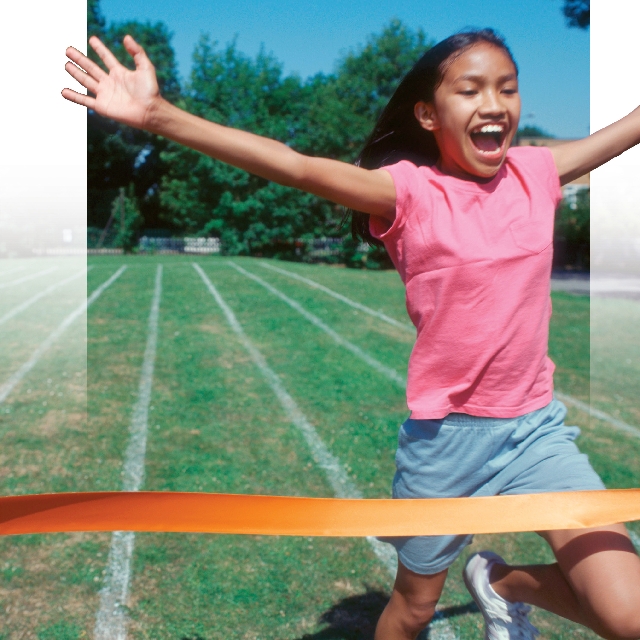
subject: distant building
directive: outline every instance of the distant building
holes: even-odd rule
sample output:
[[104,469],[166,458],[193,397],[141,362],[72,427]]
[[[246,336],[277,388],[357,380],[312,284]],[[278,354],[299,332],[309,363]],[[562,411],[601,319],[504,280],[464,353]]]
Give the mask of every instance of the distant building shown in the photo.
[[[588,173],[564,185],[562,188],[563,197],[568,204],[574,209],[577,205],[577,197],[579,192],[590,189],[590,174]],[[539,146],[552,147],[564,143],[572,141],[574,139],[563,139],[543,137],[523,137],[515,139],[515,146]]]

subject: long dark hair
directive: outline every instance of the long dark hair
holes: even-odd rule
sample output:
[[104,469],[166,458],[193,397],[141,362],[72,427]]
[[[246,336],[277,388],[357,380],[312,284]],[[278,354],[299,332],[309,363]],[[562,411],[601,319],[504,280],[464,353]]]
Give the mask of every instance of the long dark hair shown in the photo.
[[[364,168],[374,169],[406,159],[417,165],[434,165],[439,157],[439,150],[433,133],[422,128],[414,114],[414,106],[418,101],[432,102],[437,88],[441,83],[446,70],[456,57],[475,44],[485,42],[500,48],[508,55],[518,73],[517,65],[503,38],[493,30],[486,28],[457,33],[436,44],[424,54],[402,80],[382,113],[354,164]],[[382,242],[372,236],[369,230],[369,214],[349,210],[345,217],[352,216],[351,227],[354,240],[359,238],[373,245],[381,246]]]

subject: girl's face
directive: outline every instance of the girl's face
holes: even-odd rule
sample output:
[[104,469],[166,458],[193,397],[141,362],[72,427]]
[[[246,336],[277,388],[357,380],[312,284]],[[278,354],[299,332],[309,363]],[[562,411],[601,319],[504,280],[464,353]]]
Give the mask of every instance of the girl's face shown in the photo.
[[489,179],[496,175],[504,161],[511,142],[517,131],[521,107],[516,70],[507,53],[500,48],[488,43],[479,43],[471,47],[455,58],[445,72],[441,83],[436,90],[433,103],[418,102],[415,106],[415,114],[422,127],[433,132],[440,151],[439,167],[445,173],[459,177]]

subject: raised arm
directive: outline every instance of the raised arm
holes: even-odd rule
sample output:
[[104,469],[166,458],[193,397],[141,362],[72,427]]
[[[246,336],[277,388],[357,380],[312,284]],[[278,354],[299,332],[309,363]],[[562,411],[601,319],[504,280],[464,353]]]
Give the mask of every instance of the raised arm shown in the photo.
[[640,143],[640,106],[625,117],[585,138],[555,146],[550,148],[563,185],[600,166],[634,146]]
[[95,110],[99,114],[131,126],[160,135],[222,161],[283,185],[294,187],[314,194],[350,208],[393,220],[395,213],[395,188],[390,174],[382,170],[368,170],[335,160],[305,156],[279,142],[246,132],[213,123],[188,113],[170,104],[160,96],[154,67],[141,46],[128,35],[124,38],[124,46],[134,59],[136,67],[135,71],[127,70],[97,37],[93,36],[89,42],[109,71],[108,73],[71,46],[67,50],[67,55],[74,64],[67,62],[65,69],[96,98],[67,89],[62,90],[62,96],[68,100]]

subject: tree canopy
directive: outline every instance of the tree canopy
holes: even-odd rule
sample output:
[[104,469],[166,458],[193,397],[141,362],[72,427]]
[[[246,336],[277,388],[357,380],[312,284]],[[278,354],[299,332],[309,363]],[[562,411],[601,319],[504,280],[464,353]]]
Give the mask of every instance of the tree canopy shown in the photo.
[[567,21],[568,27],[576,27],[586,29],[590,26],[590,0],[564,0],[563,13]]
[[[317,74],[305,82],[296,76],[283,77],[281,63],[262,51],[253,59],[238,52],[234,42],[221,49],[207,36],[202,37],[194,53],[191,77],[183,93],[183,105],[189,111],[206,119],[276,139],[303,153],[353,162],[379,113],[390,97],[399,81],[427,46],[424,34],[411,32],[395,20],[379,34],[371,37],[365,46],[346,55],[333,74]],[[317,197],[269,182],[170,142],[161,157],[168,169],[161,182],[160,198],[165,218],[171,225],[189,232],[219,236],[228,253],[275,255],[293,253],[296,238],[336,235],[343,215],[342,209]]]
[[[181,88],[170,33],[164,23],[130,21],[107,24],[100,11],[99,0],[88,0],[88,32],[99,36],[123,64],[133,69],[133,61],[121,44],[127,32],[143,45],[156,68],[161,92],[171,102],[205,119],[276,139],[302,153],[353,162],[402,77],[432,44],[422,30],[413,31],[395,19],[342,57],[331,74],[319,73],[307,79],[284,74],[281,62],[262,50],[253,58],[238,51],[235,41],[223,46],[204,34],[193,51],[191,75]],[[137,233],[213,236],[220,238],[224,253],[292,257],[300,253],[299,241],[336,235],[345,238],[345,260],[361,265],[363,256],[358,245],[349,239],[349,229],[341,224],[345,210],[321,198],[273,183],[162,138],[105,119],[88,110],[88,221],[93,237],[104,237],[103,231],[114,210],[126,211],[124,230],[127,246],[134,246]],[[589,0],[565,0],[565,11],[585,9],[588,23]],[[529,126],[518,131],[520,136],[547,135],[543,130]],[[384,250],[367,254],[372,264],[384,264]],[[571,13],[581,26],[585,14]],[[88,55],[101,64],[91,49]]]
[[[205,119],[279,140],[304,154],[328,157],[353,162],[378,116],[403,76],[430,45],[423,31],[412,31],[396,20],[339,60],[333,73],[319,73],[305,80],[296,75],[284,75],[280,61],[262,51],[252,58],[239,52],[234,41],[222,47],[208,35],[203,35],[193,51],[191,75],[183,88],[179,85],[170,33],[163,23],[126,22],[106,24],[96,0],[88,0],[89,34],[98,34],[123,64],[132,68],[132,61],[121,42],[128,32],[144,47],[157,70],[161,92],[169,101]],[[143,229],[162,229],[176,235],[194,234],[220,237],[224,252],[235,254],[294,255],[296,240],[349,234],[347,229],[340,226],[345,211],[326,200],[272,183],[164,139],[108,121],[89,111],[88,153],[89,225],[104,229],[122,188],[126,189],[128,204],[139,209]]]
[[[88,165],[87,176],[88,198],[88,226],[104,227],[110,215],[113,201],[117,196],[121,187],[128,189],[133,185],[146,226],[154,227],[160,225],[159,183],[164,170],[160,160],[160,152],[167,146],[167,141],[151,134],[122,125],[101,117],[89,109],[88,114]],[[100,37],[126,67],[133,68],[133,61],[122,45],[123,37],[128,33],[144,46],[157,69],[158,81],[163,95],[173,102],[179,100],[181,95],[174,52],[170,42],[171,35],[163,23],[143,23],[131,21],[107,25],[100,12],[98,0],[88,0],[88,34]],[[89,46],[89,57],[98,63],[102,64]]]
[[554,136],[550,134],[541,128],[535,125],[524,125],[518,129],[517,136],[519,137],[525,138],[534,137],[553,138]]

